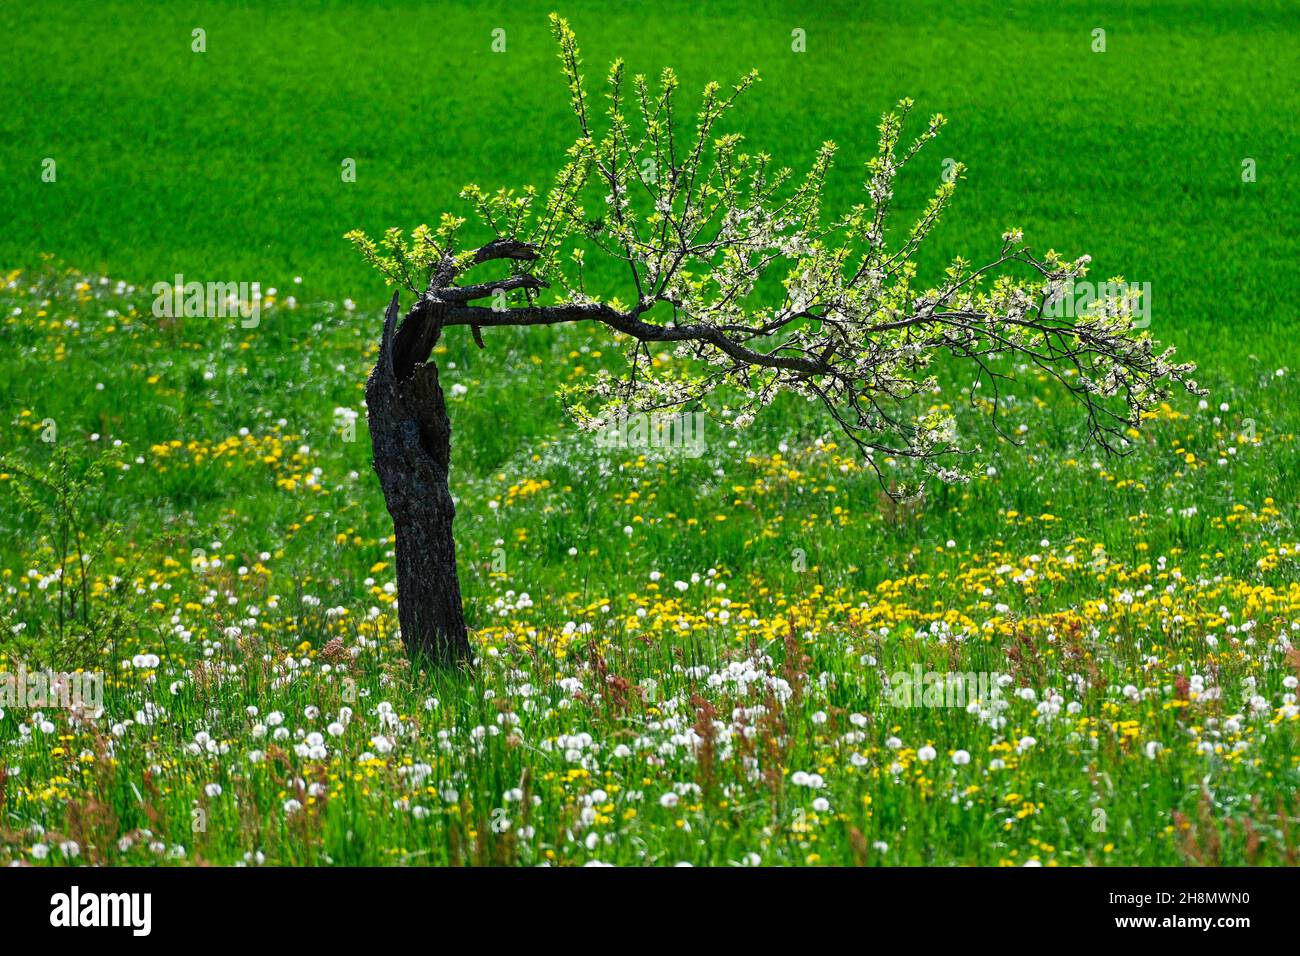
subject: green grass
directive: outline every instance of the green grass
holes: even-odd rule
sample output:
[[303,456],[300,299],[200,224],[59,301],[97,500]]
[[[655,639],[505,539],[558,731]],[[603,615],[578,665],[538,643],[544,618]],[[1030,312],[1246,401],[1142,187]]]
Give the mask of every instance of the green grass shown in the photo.
[[[0,792],[0,864],[72,839],[83,861],[242,860],[250,852],[277,863],[651,862],[762,863],[1295,863],[1299,745],[1284,679],[1298,670],[1279,641],[1300,627],[1295,301],[1296,22],[1286,6],[1017,4],[824,5],[815,16],[756,4],[657,4],[653,13],[569,3],[592,81],[620,54],[634,73],[675,66],[687,92],[758,66],[764,78],[730,123],[796,168],[828,137],[842,146],[830,204],[855,202],[879,114],[903,94],[951,123],[899,190],[900,213],[918,209],[950,155],[971,167],[951,214],[931,238],[922,266],[994,252],[1003,228],[1018,224],[1037,248],[1094,256],[1095,272],[1153,284],[1152,333],[1199,363],[1210,404],[1179,396],[1121,461],[1089,449],[1060,390],[1029,376],[1007,421],[1027,427],[1025,448],[991,447],[993,474],[962,488],[933,488],[916,511],[891,508],[815,408],[781,402],[729,445],[715,430],[701,460],[596,451],[564,419],[555,388],[613,355],[609,338],[577,329],[495,331],[482,352],[458,329],[439,356],[451,398],[459,554],[469,620],[485,653],[472,678],[411,676],[393,639],[390,526],[369,462],[363,414],[355,443],[342,440],[334,409],[359,409],[385,292],[340,236],[436,219],[464,183],[546,183],[573,133],[542,6],[279,5],[274,9],[96,4],[6,8],[0,148],[0,266],[20,270],[0,293],[0,454],[38,468],[50,459],[42,421],[80,458],[120,440],[121,467],[78,505],[93,544],[92,581],[128,580],[125,597],[95,596],[141,622],[89,665],[111,672],[105,718],[84,725],[10,706],[0,718],[0,764],[17,771]],[[57,626],[56,539],[7,492],[0,494],[1,657],[29,659]],[[1010,673],[1005,727],[955,709],[892,707],[883,679],[913,667]],[[148,287],[179,272],[194,280],[257,281],[282,293],[255,330],[214,319],[154,320]],[[747,660],[756,674],[746,695],[706,677]],[[296,731],[326,733],[327,758],[295,755]],[[407,730],[380,754],[383,700]],[[270,711],[284,712],[289,741],[253,736]],[[302,677],[280,686],[286,652],[304,645]],[[712,762],[688,733],[721,722]],[[967,378],[952,376],[937,400],[965,406]],[[150,727],[126,724],[149,701],[167,712]],[[325,731],[345,704],[356,714],[340,738]],[[981,415],[961,412],[962,433],[988,435]],[[1035,713],[1052,689],[1063,697],[1056,718]],[[555,738],[591,734],[575,760]],[[511,789],[541,798],[525,822]],[[192,27],[206,28],[208,53],[190,53]],[[808,53],[789,52],[794,27],[808,30]],[[186,750],[200,731],[228,749]],[[788,700],[758,688],[781,679],[796,691]],[[340,181],[342,158],[358,159],[357,182]],[[1091,53],[1092,28],[1107,29],[1107,53]],[[40,182],[45,156],[58,160],[58,182]],[[495,27],[507,29],[507,53],[489,52]],[[825,788],[796,786],[795,773],[821,774]],[[129,666],[137,654],[158,654],[157,669]],[[1258,182],[1241,181],[1245,157],[1257,161]],[[195,548],[223,566],[192,569]]]
[[[10,6],[0,22],[7,36],[0,200],[11,222],[0,242],[0,262],[30,267],[40,251],[141,282],[185,274],[281,285],[300,274],[313,298],[376,297],[376,288],[340,237],[348,229],[418,224],[455,207],[462,184],[547,183],[573,133],[543,5],[442,4],[436,12],[409,4],[279,4],[271,12],[236,4],[146,6],[110,3]],[[1153,282],[1172,337],[1189,324],[1278,331],[1291,250],[1278,226],[1294,208],[1297,87],[1293,18],[1286,3],[1169,5],[1006,4],[820,4],[817,15],[792,13],[778,4],[660,4],[650,12],[575,2],[562,11],[574,21],[593,80],[616,55],[651,76],[667,63],[679,69],[685,94],[757,67],[765,78],[733,122],[780,161],[802,165],[828,137],[843,147],[832,198],[854,202],[880,113],[905,94],[952,119],[927,177],[911,176],[912,198],[928,192],[946,155],[967,163],[971,180],[930,252],[930,265],[993,249],[1007,223],[1020,224],[1038,245],[1093,252],[1099,268]],[[1239,177],[1242,158],[1256,159],[1260,180],[1246,188]],[[40,161],[57,159],[58,183],[40,182]],[[790,32],[808,30],[808,53],[791,53]],[[207,53],[190,52],[192,28],[207,30]],[[507,52],[490,53],[491,30],[507,30]],[[357,159],[357,182],[341,182],[340,161]],[[1092,53],[1092,29],[1107,29],[1107,52]]]

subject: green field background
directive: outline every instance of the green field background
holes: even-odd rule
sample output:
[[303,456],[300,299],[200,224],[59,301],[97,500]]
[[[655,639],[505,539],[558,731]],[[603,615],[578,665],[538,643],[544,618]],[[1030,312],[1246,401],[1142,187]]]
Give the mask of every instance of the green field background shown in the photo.
[[[181,273],[201,281],[261,281],[264,289],[303,276],[300,299],[379,300],[383,289],[340,237],[350,228],[409,227],[459,209],[461,185],[547,184],[574,132],[544,15],[553,8],[572,19],[595,90],[615,55],[650,77],[672,64],[682,77],[683,107],[710,78],[728,81],[756,66],[764,79],[730,121],[755,147],[799,169],[825,138],[841,145],[831,208],[860,200],[863,161],[872,153],[879,114],[903,95],[950,117],[950,128],[900,187],[900,206],[931,191],[948,156],[968,164],[968,181],[921,263],[937,267],[959,252],[978,258],[993,250],[1003,227],[1019,224],[1035,247],[1094,255],[1096,278],[1119,274],[1152,285],[1156,336],[1182,346],[1195,340],[1288,347],[1296,243],[1297,8],[1294,3],[755,3],[528,3],[187,4],[113,3],[3,4],[0,136],[0,267],[31,267],[44,251],[73,266],[144,285]],[[343,183],[339,165],[347,156],[357,161],[356,183]],[[41,182],[43,158],[57,160],[58,182]],[[193,28],[207,30],[207,53],[191,52]],[[807,52],[791,52],[791,30],[806,30]],[[506,30],[506,52],[492,53],[492,30]],[[1244,158],[1256,160],[1258,181],[1242,182]],[[1106,29],[1106,52],[1091,51],[1095,28]]]
[[[36,654],[65,623],[60,527],[19,494],[65,462],[118,454],[113,470],[72,497],[90,541],[95,628],[70,628],[77,665],[110,669],[106,719],[75,727],[0,708],[0,763],[18,772],[0,792],[0,863],[72,860],[61,836],[75,826],[81,863],[459,864],[470,862],[793,864],[1298,865],[1300,568],[1296,299],[1300,6],[1295,2],[560,3],[0,3],[0,650],[0,666]],[[900,177],[886,241],[895,249],[953,158],[970,171],[919,258],[921,289],[956,255],[986,263],[1015,225],[1035,251],[1093,256],[1092,276],[1151,284],[1151,335],[1195,363],[1209,396],[1171,395],[1115,459],[1090,444],[1070,393],[1025,363],[1001,418],[1023,443],[996,442],[969,367],[944,363],[932,403],[954,409],[964,445],[982,445],[977,479],[895,506],[820,407],[787,395],[741,432],[711,422],[701,458],[600,448],[567,417],[555,391],[618,362],[621,342],[600,325],[487,330],[481,351],[464,328],[444,334],[436,354],[452,420],[457,563],[480,666],[467,675],[412,674],[394,633],[392,524],[372,472],[362,388],[377,352],[384,285],[341,236],[437,221],[465,184],[547,187],[576,131],[545,15],[553,8],[573,22],[593,93],[618,55],[633,74],[676,68],[687,127],[699,89],[758,68],[763,78],[722,125],[799,171],[827,138],[840,144],[826,210],[857,204],[881,114],[906,95],[950,124]],[[912,671],[1015,672],[1003,727],[961,709],[895,705],[883,678]],[[154,317],[149,288],[180,273],[193,282],[255,282],[282,290],[255,328],[208,316]],[[736,709],[760,698],[712,678],[752,666],[754,686],[801,688],[761,729],[763,779],[747,776]],[[329,736],[329,756],[267,762],[251,710]],[[735,729],[732,755],[713,764],[672,740],[717,710]],[[380,701],[418,733],[376,758]],[[504,724],[503,705],[519,708],[527,746],[470,732]],[[557,745],[581,731],[601,751],[598,777]],[[487,821],[523,811],[525,785],[546,803],[499,841]],[[343,667],[361,693],[352,729],[328,730],[344,703]],[[605,263],[601,284],[628,299],[624,275]],[[331,780],[315,806],[293,779]],[[110,760],[104,726],[130,717]],[[291,683],[262,665],[303,661]],[[197,805],[210,811],[208,831],[192,830]],[[206,30],[206,53],[191,52],[193,29]],[[206,680],[208,655],[228,679]],[[432,777],[402,776],[426,760]]]

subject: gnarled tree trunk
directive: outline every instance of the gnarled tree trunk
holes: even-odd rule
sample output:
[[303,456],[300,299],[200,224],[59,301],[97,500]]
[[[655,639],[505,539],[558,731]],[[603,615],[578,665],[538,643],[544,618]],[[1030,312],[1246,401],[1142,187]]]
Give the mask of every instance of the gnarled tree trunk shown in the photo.
[[398,297],[396,293],[386,313],[379,357],[367,381],[366,394],[374,464],[394,524],[399,618],[402,638],[410,656],[443,666],[466,663],[472,658],[459,587],[452,527],[455,509],[449,487],[450,425],[436,365],[428,361],[441,330],[448,304],[427,298],[419,302],[398,325]]

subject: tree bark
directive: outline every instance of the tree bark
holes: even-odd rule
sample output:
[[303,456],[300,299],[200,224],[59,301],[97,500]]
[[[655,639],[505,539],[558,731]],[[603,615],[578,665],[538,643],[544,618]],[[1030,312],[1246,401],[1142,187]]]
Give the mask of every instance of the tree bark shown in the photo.
[[452,528],[455,509],[449,486],[450,426],[436,365],[429,360],[445,319],[447,303],[425,300],[398,325],[398,297],[396,293],[386,312],[380,354],[365,387],[373,452],[373,461],[394,526],[399,620],[403,642],[412,658],[444,667],[466,664],[472,659],[459,585]]

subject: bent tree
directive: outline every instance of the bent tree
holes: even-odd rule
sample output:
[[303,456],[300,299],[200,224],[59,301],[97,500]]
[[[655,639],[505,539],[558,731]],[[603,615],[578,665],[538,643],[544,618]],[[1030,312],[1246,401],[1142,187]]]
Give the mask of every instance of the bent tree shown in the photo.
[[[719,131],[719,123],[758,75],[751,72],[731,89],[708,84],[691,129],[682,129],[675,74],[666,68],[654,85],[638,74],[627,84],[621,59],[610,66],[602,104],[587,93],[574,35],[565,19],[550,17],[579,133],[549,191],[463,189],[481,244],[461,240],[467,217],[444,214],[436,228],[390,229],[377,241],[357,231],[347,236],[398,290],[386,311],[379,356],[365,388],[375,465],[395,530],[399,619],[403,639],[412,656],[448,666],[471,659],[456,566],[449,471],[451,429],[432,351],[445,330],[467,326],[480,348],[487,328],[585,322],[607,327],[625,346],[622,367],[561,391],[580,427],[595,430],[630,412],[660,415],[685,407],[709,410],[725,427],[742,427],[783,391],[820,404],[885,483],[882,462],[910,462],[916,479],[965,480],[974,467],[949,414],[924,405],[942,362],[966,362],[975,378],[971,396],[999,435],[998,410],[1018,368],[1051,375],[1076,400],[1089,436],[1111,452],[1124,453],[1127,432],[1178,383],[1196,393],[1192,364],[1179,364],[1134,325],[1135,299],[1118,278],[1082,310],[1059,308],[1090,259],[1032,254],[1018,229],[1007,230],[983,265],[959,257],[935,278],[920,283],[914,256],[953,197],[963,166],[951,166],[917,220],[892,240],[886,233],[896,176],[944,126],[944,116],[934,114],[909,143],[903,136],[912,102],[905,99],[879,120],[879,151],[866,163],[865,201],[832,215],[823,210],[823,193],[837,147],[823,142],[803,176],[774,166],[769,154],[744,150],[740,134]],[[652,362],[650,344],[671,345],[680,361]],[[621,292],[596,286],[598,272],[622,282]],[[912,494],[918,485],[888,481],[891,494]],[[399,309],[400,287],[416,296],[403,317]],[[588,252],[600,258],[604,269],[587,267]]]

